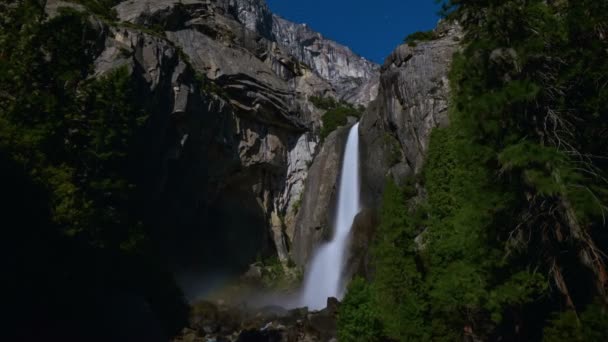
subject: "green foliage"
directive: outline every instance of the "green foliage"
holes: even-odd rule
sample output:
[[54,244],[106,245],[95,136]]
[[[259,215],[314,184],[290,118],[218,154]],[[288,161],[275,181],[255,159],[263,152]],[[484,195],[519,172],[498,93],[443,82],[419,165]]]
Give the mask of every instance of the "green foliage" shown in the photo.
[[573,311],[568,311],[557,313],[549,323],[549,324],[544,330],[544,336],[543,341],[548,342],[559,342],[563,341],[584,342],[599,342],[608,340],[608,313],[604,305],[598,302],[590,304],[580,315]]
[[270,288],[275,288],[279,287],[285,278],[285,274],[282,263],[280,261],[277,256],[273,256],[273,257],[266,259],[261,262],[262,268],[262,281],[265,287]]
[[421,222],[417,220],[418,215],[410,215],[406,205],[403,191],[392,182],[388,181],[385,188],[381,213],[381,223],[372,250],[376,272],[372,287],[374,304],[377,309],[377,313],[384,327],[384,332],[387,336],[395,339],[424,341],[430,338],[430,331],[424,323],[425,312],[428,308],[425,302],[426,291],[417,261],[416,250],[414,239],[419,232]]
[[120,0],[68,0],[66,1],[76,3],[82,5],[89,11],[94,14],[107,20],[111,20],[112,21],[116,20],[117,12],[112,8],[116,5],[122,1]]
[[400,162],[402,157],[401,148],[400,144],[397,138],[396,138],[390,134],[385,132],[383,137],[384,145],[389,147],[388,164],[391,166],[395,165]]
[[348,121],[347,118],[350,116],[356,117],[358,118],[361,113],[351,108],[345,107],[340,107],[335,109],[330,110],[325,113],[322,118],[323,126],[321,132],[321,139],[324,140],[332,132],[338,128],[338,127],[346,125]]
[[532,302],[538,298],[548,290],[548,285],[544,276],[538,273],[531,273],[527,271],[521,271],[511,276],[511,278],[505,281],[494,289],[491,292],[486,306],[491,313],[492,320],[497,323],[501,322],[504,307],[522,307],[526,304]]
[[275,291],[287,291],[291,290],[302,281],[303,274],[300,269],[290,258],[284,265],[277,256],[273,256],[265,259],[258,257],[258,261],[257,263],[261,268],[262,271],[261,286],[267,289]]
[[[172,277],[158,259],[149,229],[145,224],[140,189],[142,171],[139,162],[142,134],[148,117],[137,100],[135,84],[128,68],[121,68],[92,79],[93,62],[99,53],[99,32],[93,27],[87,14],[68,8],[61,9],[58,16],[48,20],[39,2],[23,0],[8,6],[1,5],[0,24],[0,166],[18,180],[28,198],[12,203],[12,211],[21,213],[22,223],[16,230],[9,253],[14,256],[16,271],[21,273],[8,283],[17,298],[32,298],[23,302],[9,303],[8,309],[13,312],[39,312],[40,317],[32,318],[59,327],[67,321],[74,322],[69,329],[89,320],[102,321],[103,301],[115,301],[118,295],[142,298],[160,320],[169,335],[180,328],[186,313],[183,298]],[[20,197],[18,189],[3,193],[2,200]],[[95,2],[108,7],[112,2]],[[39,216],[35,219],[27,219],[28,215]]]
[[[83,87],[80,99],[86,112],[77,116],[75,120],[82,119],[80,127],[74,128],[69,138],[71,143],[69,147],[72,153],[81,153],[81,162],[85,165],[96,165],[93,169],[88,170],[78,177],[82,183],[83,191],[90,200],[91,213],[98,222],[108,224],[95,228],[106,233],[114,231],[124,236],[119,244],[123,248],[131,249],[136,246],[135,242],[142,240],[142,221],[133,219],[130,202],[135,196],[135,175],[131,173],[134,146],[138,146],[137,135],[147,121],[147,114],[134,102],[136,98],[128,69],[124,67],[113,71]],[[106,208],[115,208],[112,212]],[[112,233],[115,238],[120,235]]]
[[369,286],[363,278],[355,278],[349,285],[346,296],[340,306],[338,316],[338,337],[340,341],[351,342],[368,342],[381,341],[382,331],[379,320],[375,317],[375,307],[373,303]]
[[313,96],[308,99],[318,108],[326,111],[322,118],[323,126],[321,132],[321,139],[323,140],[332,132],[339,127],[347,124],[347,117],[350,116],[358,118],[363,114],[365,108],[361,106],[356,107],[349,103],[342,101],[338,101],[331,97],[321,97]]
[[[162,38],[166,38],[165,30],[163,27],[157,24],[153,24],[145,26],[136,24],[129,22],[125,22],[118,23],[119,26],[132,29],[141,32],[146,33],[152,36]],[[186,61],[190,60],[186,57],[185,59],[183,52],[179,47],[175,46],[178,49],[179,57]]]
[[299,196],[293,204],[292,207],[293,213],[296,214],[298,213],[301,207],[304,194],[304,191],[302,191]]
[[407,36],[404,40],[405,43],[415,47],[417,42],[434,40],[438,38],[436,34],[433,30],[429,30],[431,31],[418,31],[411,34]]
[[[540,340],[543,334],[543,320],[557,307],[586,307],[590,295],[603,295],[589,290],[598,284],[607,287],[605,249],[608,244],[605,221],[608,165],[604,149],[608,144],[608,100],[604,85],[608,72],[606,30],[608,3],[584,0],[575,2],[454,0],[444,2],[444,12],[460,20],[467,33],[463,50],[455,55],[450,75],[451,95],[450,126],[432,132],[422,180],[417,181],[426,188],[426,197],[409,199],[419,193],[409,184],[404,190],[388,183],[381,210],[381,222],[372,251],[372,263],[376,273],[369,287],[376,318],[380,320],[384,336],[401,341],[454,341],[471,334],[482,340]],[[559,313],[544,331],[546,341],[605,341],[605,304],[592,304],[577,318],[574,311]],[[408,38],[412,42],[433,37],[428,34],[418,34]],[[579,271],[592,268],[595,276],[582,277]],[[580,255],[593,255],[593,262]]]
[[327,97],[311,96],[309,99],[311,103],[317,107],[317,108],[327,110],[336,108],[339,104],[338,100],[337,102],[333,97]]

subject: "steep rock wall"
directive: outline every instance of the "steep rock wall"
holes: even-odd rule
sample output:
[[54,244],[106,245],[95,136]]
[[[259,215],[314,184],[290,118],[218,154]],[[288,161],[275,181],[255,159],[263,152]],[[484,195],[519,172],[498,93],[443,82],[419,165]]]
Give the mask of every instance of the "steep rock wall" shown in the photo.
[[411,175],[419,173],[422,168],[432,128],[448,125],[448,109],[449,93],[448,74],[453,54],[457,51],[462,34],[460,27],[456,24],[441,22],[435,31],[438,38],[432,41],[418,42],[415,47],[405,44],[398,47],[386,60],[382,68],[378,98],[362,116],[360,129],[362,136],[362,187],[364,206],[373,207],[378,205],[382,195],[383,186],[387,176],[392,176],[396,180],[402,180]]
[[[307,100],[312,96],[327,96],[346,99],[351,102],[365,104],[375,97],[378,83],[378,66],[356,55],[349,49],[325,38],[303,25],[294,24],[272,15],[264,0],[131,0],[122,2],[115,7],[119,23],[96,22],[100,29],[103,48],[91,77],[98,77],[122,66],[128,66],[138,90],[138,102],[152,114],[147,130],[147,147],[143,153],[145,176],[149,193],[145,200],[150,211],[150,219],[165,238],[167,255],[175,255],[173,262],[186,268],[199,267],[207,260],[217,261],[217,253],[228,254],[225,263],[242,268],[258,255],[277,255],[285,262],[290,258],[303,210],[302,199],[310,168],[318,149],[322,112]],[[51,15],[64,5],[84,11],[81,5],[49,0],[46,8]],[[326,139],[327,149],[334,149],[334,166],[339,165],[339,146]],[[303,234],[303,240],[318,241],[314,232]]]
[[[281,260],[287,261],[294,223],[294,202],[300,196],[310,163],[315,152],[321,112],[307,101],[310,96],[335,96],[332,86],[278,46],[258,33],[247,28],[239,20],[256,17],[248,15],[243,17],[246,6],[235,12],[233,3],[194,0],[183,2],[174,1],[144,0],[120,3],[116,8],[119,18],[130,25],[118,25],[98,63],[104,71],[121,65],[131,49],[143,77],[156,82],[170,75],[160,62],[168,48],[190,72],[188,76],[200,89],[173,82],[162,90],[155,90],[160,98],[173,98],[178,108],[180,122],[163,121],[165,129],[174,130],[176,144],[163,144],[165,159],[160,172],[156,205],[162,203],[166,210],[158,222],[176,227],[167,239],[174,244],[168,248],[178,249],[181,245],[182,261],[190,258],[193,266],[205,259],[217,262],[216,254],[227,252],[233,256],[229,263],[243,267],[260,254],[278,254]],[[196,109],[190,109],[190,97],[201,103]],[[151,33],[143,33],[146,27],[164,28]],[[137,34],[150,38],[142,41]],[[174,76],[177,81],[184,77]]]
[[[349,272],[366,269],[367,244],[377,222],[377,213],[373,210],[380,205],[385,181],[388,176],[400,181],[421,171],[432,129],[449,123],[447,112],[449,96],[448,74],[453,54],[457,51],[462,33],[457,24],[440,23],[435,31],[438,38],[432,41],[420,42],[415,46],[401,45],[386,59],[380,73],[378,96],[369,106],[360,121],[359,131],[361,138],[360,148],[361,186],[361,196],[363,211],[353,234],[353,254],[349,258]],[[334,196],[341,159],[332,153],[341,153],[338,146],[345,142],[334,138],[326,142],[321,153],[314,160],[307,181],[295,234],[293,257],[298,264],[306,265],[312,251],[319,243],[331,236],[331,220],[335,200]]]
[[308,65],[319,75],[330,82],[334,87],[340,98],[355,104],[367,105],[376,97],[378,89],[378,82],[379,66],[356,54],[349,48],[326,38],[311,29],[305,24],[296,24],[275,15],[273,19],[273,35],[278,44],[284,47],[291,54],[301,61]]
[[[366,238],[372,234],[377,215],[374,211],[380,203],[385,182],[388,176],[400,181],[421,171],[432,129],[448,124],[447,112],[449,96],[448,74],[453,54],[457,51],[462,34],[459,25],[441,22],[435,31],[437,40],[418,42],[417,46],[401,45],[386,59],[378,79],[379,84],[378,97],[372,101],[360,120],[361,150],[362,206],[364,210],[355,230],[352,249],[356,253],[349,257],[349,273],[366,268],[367,253],[366,248]],[[341,159],[333,154],[339,151],[338,145],[345,142],[333,138],[326,142],[321,153],[315,158],[308,177],[296,228],[293,256],[297,264],[306,265],[312,251],[318,244],[331,236],[331,222]]]
[[327,137],[319,153],[315,158],[309,170],[296,219],[294,238],[294,247],[292,253],[293,259],[298,265],[305,266],[309,260],[312,250],[321,242],[331,238],[334,209],[336,204],[341,167],[344,149],[351,125],[339,127]]
[[308,66],[316,74],[330,83],[340,99],[359,105],[367,105],[377,96],[379,68],[380,66],[354,53],[350,48],[331,40],[327,39],[304,24],[294,23],[277,15],[272,14],[265,0],[230,0],[228,5],[224,5],[224,9],[230,13],[249,30],[257,33],[261,36],[275,42],[289,54]]

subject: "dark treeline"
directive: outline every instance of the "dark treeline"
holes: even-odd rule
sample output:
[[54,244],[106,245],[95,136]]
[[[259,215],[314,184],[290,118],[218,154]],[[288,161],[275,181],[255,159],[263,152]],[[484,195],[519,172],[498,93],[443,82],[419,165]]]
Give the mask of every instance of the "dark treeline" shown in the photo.
[[380,215],[382,220],[372,251],[374,274],[369,281],[354,280],[340,312],[339,333],[342,341],[455,341],[459,340],[524,341],[608,341],[608,275],[606,267],[608,244],[608,226],[606,222],[608,191],[608,2],[593,0],[560,1],[524,0],[454,0],[443,4],[447,20],[457,20],[467,32],[463,48],[455,57],[450,76],[452,93],[449,128],[434,130],[424,170],[419,177],[410,179],[404,189],[388,182]]
[[[47,340],[76,341],[165,340],[182,326],[187,313],[187,306],[170,273],[158,254],[157,243],[146,220],[142,188],[144,171],[141,164],[142,131],[148,122],[148,113],[135,102],[137,88],[127,69],[119,69],[100,78],[89,79],[93,61],[99,53],[98,33],[87,13],[66,9],[50,20],[44,13],[44,1],[0,1],[0,167],[4,184],[0,195],[4,229],[3,248],[4,278],[3,305],[6,329],[0,332],[1,340]],[[104,20],[111,20],[113,1],[77,1]]]

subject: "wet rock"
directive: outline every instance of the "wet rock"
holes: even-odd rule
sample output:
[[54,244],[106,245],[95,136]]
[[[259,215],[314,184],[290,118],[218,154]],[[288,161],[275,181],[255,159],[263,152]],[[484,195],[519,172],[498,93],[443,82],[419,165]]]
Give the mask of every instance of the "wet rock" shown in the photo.
[[[208,330],[191,327],[184,329],[181,334],[173,339],[174,342],[195,341],[246,341],[314,342],[329,341],[336,338],[336,319],[339,306],[339,302],[334,298],[328,298],[328,308],[318,311],[310,312],[305,308],[301,308],[289,310],[276,306],[272,306],[256,309],[252,308],[217,305],[207,302],[201,302],[197,304],[199,311],[208,312],[210,316],[216,315],[216,321],[220,328],[212,332]],[[222,317],[222,312],[232,312],[232,316]]]
[[321,311],[309,313],[307,319],[310,326],[318,335],[321,341],[328,341],[336,337],[337,325],[337,316],[339,305],[337,298],[328,298],[327,307]]
[[332,234],[330,230],[337,193],[338,182],[343,153],[348,135],[351,126],[344,126],[331,133],[326,139],[321,150],[314,160],[309,170],[304,192],[301,203],[301,207],[296,219],[294,238],[293,260],[300,266],[306,265],[312,250],[317,244],[330,238]]
[[279,317],[283,317],[288,316],[290,312],[286,309],[280,306],[272,305],[274,306],[267,306],[260,309],[260,312],[264,315],[266,315],[271,316],[276,318]]
[[329,297],[327,300],[327,304],[326,309],[329,314],[333,315],[337,313],[338,309],[340,303],[337,298],[333,297]]
[[376,229],[379,223],[378,215],[375,209],[365,208],[355,217],[349,240],[349,254],[347,258],[344,279],[351,279],[355,275],[366,277],[370,277],[372,273],[370,265],[370,249]]

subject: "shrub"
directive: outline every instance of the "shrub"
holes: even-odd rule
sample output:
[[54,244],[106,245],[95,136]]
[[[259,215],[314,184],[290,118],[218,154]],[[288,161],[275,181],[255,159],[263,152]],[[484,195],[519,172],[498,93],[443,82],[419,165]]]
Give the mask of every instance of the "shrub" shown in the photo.
[[404,40],[404,42],[410,45],[415,46],[416,42],[425,41],[429,41],[437,39],[438,37],[434,31],[430,30],[431,31],[418,31],[411,34],[407,36]]
[[321,132],[321,139],[323,140],[332,132],[339,127],[347,124],[347,117],[350,116],[358,118],[362,115],[366,108],[360,105],[356,107],[353,105],[344,101],[338,101],[331,97],[323,97],[313,96],[309,98],[310,102],[318,108],[326,111],[322,118],[323,126]]
[[337,107],[339,103],[333,98],[331,97],[327,97],[311,96],[309,99],[311,103],[317,107],[317,108],[322,109],[328,110]]
[[350,284],[348,288],[347,293],[339,309],[338,316],[338,337],[340,341],[351,342],[372,342],[381,340],[382,332],[381,326],[379,321],[375,315],[375,307],[372,300],[370,288],[363,278],[355,278]]
[[563,341],[582,342],[602,342],[608,340],[608,312],[599,301],[590,305],[579,315],[571,310],[555,314],[549,324],[544,330],[543,342],[559,342]]

